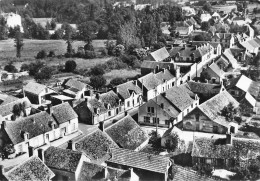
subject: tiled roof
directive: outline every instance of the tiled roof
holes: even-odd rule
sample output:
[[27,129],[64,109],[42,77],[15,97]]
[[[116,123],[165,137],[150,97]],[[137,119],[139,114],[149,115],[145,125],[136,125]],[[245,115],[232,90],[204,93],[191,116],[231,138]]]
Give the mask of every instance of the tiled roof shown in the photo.
[[32,93],[37,95],[43,91],[43,90],[47,88],[47,86],[34,82],[30,82],[25,86],[23,87],[24,91]]
[[14,121],[6,121],[6,127],[5,129],[7,133],[13,144],[17,144],[24,141],[23,135],[25,132],[29,133],[29,139],[30,139],[39,135],[43,134],[52,130],[51,125],[52,122],[56,124],[56,123],[52,116],[51,116],[46,112],[45,111],[43,112],[37,113],[33,115]]
[[101,163],[106,160],[110,158],[109,149],[110,148],[114,147],[118,147],[116,143],[104,132],[103,132],[98,129],[90,134],[85,136],[85,137],[78,141],[77,140],[76,146],[75,144],[77,150],[80,151],[84,152],[91,160],[91,162],[94,162]]
[[214,37],[213,38],[223,39],[226,40],[230,40],[232,38],[233,34],[231,33],[216,33]]
[[222,77],[224,73],[224,71],[220,69],[218,65],[217,64],[213,62],[214,63],[210,64],[209,68],[217,75],[220,77]]
[[4,117],[5,116],[12,114],[13,114],[13,107],[16,105],[23,104],[25,105],[25,109],[30,107],[31,105],[31,103],[27,97],[24,98],[20,99],[18,99],[16,100],[6,104],[0,105],[0,115]]
[[176,172],[174,175],[174,177],[172,181],[216,181],[216,179],[210,177],[206,177],[208,176],[198,174],[196,171],[182,167],[175,165],[174,165]]
[[118,90],[118,94],[124,99],[126,99],[130,97],[131,96],[131,92],[133,91],[137,94],[141,94],[142,92],[141,88],[138,86],[132,81],[128,81],[128,82],[121,84],[117,86]]
[[147,61],[143,61],[141,65],[141,68],[143,68],[156,69],[157,66],[159,66],[159,69],[165,69],[163,68],[168,69],[170,67],[172,69],[174,69],[174,63],[170,62],[163,62]]
[[152,59],[153,60],[159,62],[157,61],[162,61],[170,56],[168,52],[164,46],[163,48],[162,48],[151,53],[150,52],[150,56]]
[[112,90],[105,93],[100,94],[100,98],[101,102],[103,102],[105,104],[110,104],[111,107],[115,107],[119,105],[119,101],[120,99],[117,94],[113,91]]
[[177,27],[175,31],[179,33],[180,36],[184,35],[188,35],[189,29],[188,27]]
[[230,103],[232,103],[234,107],[238,107],[239,103],[226,91],[223,91],[200,105],[198,107],[203,113],[213,121],[223,126],[224,126],[228,127],[229,123],[224,117],[220,115],[221,110]]
[[5,174],[6,178],[11,181],[48,181],[52,179],[55,175],[37,156],[32,156],[34,157],[31,157],[24,162],[13,168],[7,172]]
[[59,124],[61,124],[69,121],[73,119],[78,118],[78,116],[71,106],[70,106],[68,102],[64,103],[63,103],[52,107],[53,111],[53,114],[52,114],[55,119],[58,123]]
[[[94,181],[92,180],[99,181],[105,181],[108,179],[113,180],[115,177],[120,181],[120,177],[125,173],[128,171],[114,168],[107,168],[101,165],[93,164],[94,163],[83,162],[83,164],[80,173],[78,181]],[[108,173],[107,177],[105,179],[103,174],[105,169],[107,169]]]
[[92,98],[88,100],[86,101],[88,102],[83,102],[80,104],[86,104],[89,109],[93,114],[94,112],[94,108],[99,108],[101,114],[102,113],[103,113],[107,111],[107,110],[102,102],[96,99],[97,98]]
[[13,96],[2,93],[0,93],[0,106],[6,104],[19,100],[17,99],[20,99]]
[[174,86],[166,91],[166,98],[173,104],[181,111],[182,111],[188,107],[192,104],[193,104],[194,100],[190,97],[188,93],[182,90],[181,88]]
[[81,159],[82,153],[78,151],[74,151],[69,149],[64,149],[56,147],[51,146],[46,150],[44,152],[45,163],[48,167],[52,168],[67,171],[71,172],[75,172]]
[[109,127],[105,129],[105,131],[114,141],[116,143],[121,147],[127,149],[135,150],[138,147],[144,142],[148,139],[148,135],[146,133],[135,121],[130,115],[127,115],[127,116],[123,118],[114,124]]
[[227,145],[225,144],[226,138],[222,139],[200,138],[196,138],[196,136],[193,145],[192,156],[195,157],[211,158],[222,159],[238,159],[242,161],[248,159],[257,159],[257,157],[260,153],[260,144],[259,140],[248,139],[232,138],[233,140],[233,144],[231,145]]
[[187,83],[191,91],[196,94],[218,94],[220,92],[221,86],[222,85],[217,84],[201,83],[200,82],[188,81]]
[[168,137],[169,136],[175,133],[179,135],[179,136],[182,135],[182,131],[178,128],[175,126],[174,126],[170,128],[166,130],[167,131],[163,134],[162,138]]
[[234,57],[231,51],[229,50],[231,49],[226,49],[223,53],[222,55],[224,55],[226,59],[230,62],[233,68],[235,68],[235,66],[237,63],[237,61]]
[[175,76],[171,74],[171,72],[167,69],[163,70],[165,71],[161,71],[156,74],[155,73],[155,77],[163,82],[164,80],[168,81],[174,79],[175,77]]
[[172,118],[175,118],[179,115],[180,111],[172,104],[174,103],[170,103],[172,102],[166,98],[160,94],[161,95],[159,95],[155,98],[152,99],[152,101],[156,102],[154,103],[158,102],[157,103],[160,108],[163,103],[163,111],[165,111],[169,116],[169,120],[172,116]]
[[69,87],[76,88],[74,89],[80,90],[84,89],[86,86],[87,85],[77,80],[73,79],[69,79],[66,83],[65,85]]
[[131,150],[119,148],[113,148],[111,149],[112,157],[106,162],[118,164],[140,169],[145,170],[146,170],[158,173],[166,173],[171,163],[170,159],[166,157],[157,155],[154,155],[142,152],[138,152]]
[[154,73],[150,73],[138,79],[143,85],[146,89],[147,87],[147,90],[151,90],[153,89],[162,83],[162,81],[160,81],[160,80],[156,78]]

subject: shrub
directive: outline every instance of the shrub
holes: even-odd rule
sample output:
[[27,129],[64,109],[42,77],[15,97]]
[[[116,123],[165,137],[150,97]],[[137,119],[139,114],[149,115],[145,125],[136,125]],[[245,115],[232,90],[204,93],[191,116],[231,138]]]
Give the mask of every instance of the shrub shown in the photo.
[[24,63],[23,63],[20,68],[20,72],[27,71],[29,70],[29,65]]
[[51,51],[49,51],[48,57],[55,57],[55,53],[52,49]]
[[38,52],[36,58],[37,59],[45,59],[47,56],[47,54],[45,50],[42,50]]
[[114,47],[113,51],[113,55],[118,56],[116,57],[123,55],[125,50],[125,47],[122,45],[121,44],[117,45],[116,47]]
[[35,80],[40,81],[45,80],[49,80],[52,76],[54,72],[55,71],[53,67],[51,67],[45,66],[47,67],[43,67],[39,72],[35,74]]
[[65,71],[68,72],[73,72],[77,66],[76,62],[73,60],[68,60],[67,62],[66,60],[65,67]]
[[120,77],[117,77],[113,79],[110,81],[110,86],[112,87],[122,84],[126,82],[126,80]]
[[96,65],[95,67],[91,68],[90,73],[92,75],[96,76],[105,74],[104,68],[103,70],[100,66],[101,65]]
[[96,58],[96,55],[94,51],[87,51],[89,50],[85,51],[85,58],[90,59]]
[[128,68],[128,66],[125,62],[124,64],[121,59],[117,58],[113,58],[111,59],[105,63],[107,65],[108,69],[112,70],[117,69],[123,69]]
[[108,53],[108,55],[113,55],[113,49],[114,49],[116,45],[114,41],[109,41],[109,40],[104,44],[106,44],[106,48]]
[[92,43],[89,43],[85,45],[84,48],[85,51],[94,51],[94,47],[93,47]]
[[94,76],[90,77],[90,84],[93,88],[98,89],[99,89],[106,85],[106,79],[101,75],[97,76]]
[[108,53],[107,49],[103,48],[98,51],[100,52],[103,57],[104,55],[104,57],[108,55]]
[[18,72],[18,71],[14,65],[11,63],[13,62],[10,63],[4,67],[4,70],[8,72],[14,73]]

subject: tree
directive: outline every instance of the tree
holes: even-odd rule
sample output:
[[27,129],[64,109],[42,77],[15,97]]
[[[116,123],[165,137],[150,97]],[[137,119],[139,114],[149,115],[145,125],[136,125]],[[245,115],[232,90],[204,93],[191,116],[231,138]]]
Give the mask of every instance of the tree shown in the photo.
[[220,113],[221,116],[225,117],[227,121],[233,121],[236,116],[238,115],[239,111],[237,108],[236,109],[232,103],[230,103],[222,109]]
[[125,79],[120,77],[117,77],[113,79],[110,81],[110,86],[113,87],[114,87],[121,84],[125,83],[127,81]]
[[13,66],[13,62],[9,62],[11,63],[7,63],[9,64],[5,66],[4,69],[6,71],[11,73],[15,73],[18,72],[18,71],[14,65]]
[[210,3],[208,2],[204,4],[202,8],[204,10],[210,13],[211,11],[212,13],[212,7]]
[[113,54],[118,57],[119,56],[123,54],[124,54],[125,48],[123,45],[120,44],[116,46],[113,50]]
[[210,27],[210,26],[209,22],[204,21],[204,22],[201,23],[201,29],[204,31],[208,31]]
[[8,28],[6,24],[5,18],[1,16],[0,17],[0,40],[3,40],[8,39]]
[[36,56],[36,59],[45,59],[47,56],[47,54],[45,50],[42,50],[38,52]]
[[80,39],[84,41],[88,44],[90,44],[95,37],[96,37],[96,33],[98,30],[98,24],[94,21],[89,21],[81,23],[78,27],[78,34]]
[[165,145],[167,149],[172,150],[170,151],[175,151],[175,150],[178,146],[178,144],[180,140],[178,134],[174,133],[172,133],[168,138],[169,141],[168,142],[167,141]]
[[97,76],[105,74],[105,71],[98,65],[96,65],[96,66],[90,69],[90,74],[94,76]]
[[15,149],[13,144],[5,144],[3,148],[3,150],[4,158],[8,158],[9,155],[15,153]]
[[157,148],[155,147],[161,147],[161,138],[160,134],[159,134],[155,131],[154,130],[150,132],[149,135],[150,139],[149,140],[149,145],[150,143],[153,147]]
[[14,45],[16,48],[16,57],[19,58],[21,57],[21,51],[24,44],[23,41],[22,33],[20,31],[16,31],[15,36],[15,40],[14,38],[15,45]]
[[20,33],[20,26],[16,26],[14,27],[10,27],[9,29],[9,33],[8,37],[11,38],[15,38],[16,34],[16,32],[18,32],[19,31]]
[[65,67],[65,71],[68,72],[72,72],[76,69],[77,65],[75,61],[73,60],[68,60],[67,62],[66,60]]
[[62,29],[58,29],[53,33],[55,34],[51,35],[51,39],[62,39],[64,35],[64,30]]
[[39,72],[40,69],[44,67],[44,63],[38,60],[37,61],[29,64],[29,75],[34,76],[35,76],[35,74]]
[[20,72],[27,71],[29,71],[29,67],[30,68],[28,64],[23,63],[20,68]]
[[154,44],[153,43],[153,47],[154,51],[155,51],[166,46],[165,45],[163,42],[158,42]]
[[200,76],[200,80],[203,82],[207,80],[210,80],[211,78],[211,77],[207,71],[202,71],[204,72],[201,72]]
[[42,68],[42,70],[41,68],[39,72],[35,74],[35,77],[34,77],[36,81],[48,80],[52,77],[54,70],[54,68],[52,67],[46,66]]
[[106,79],[101,75],[97,76],[94,76],[90,77],[90,84],[93,88],[98,89],[99,89],[106,85]]
[[50,26],[53,31],[56,27],[56,21],[53,19],[52,18],[50,25]]
[[201,34],[197,34],[199,35],[194,36],[193,40],[196,41],[205,41],[204,36],[201,35]]

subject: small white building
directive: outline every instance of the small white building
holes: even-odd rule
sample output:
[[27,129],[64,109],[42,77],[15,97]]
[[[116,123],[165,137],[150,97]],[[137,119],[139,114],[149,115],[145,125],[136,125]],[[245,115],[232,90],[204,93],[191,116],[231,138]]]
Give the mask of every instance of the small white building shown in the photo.
[[0,14],[2,16],[3,16],[6,21],[7,26],[13,28],[17,26],[21,27],[20,28],[20,31],[23,32],[23,29],[21,16],[15,13],[11,12],[12,13],[4,13]]

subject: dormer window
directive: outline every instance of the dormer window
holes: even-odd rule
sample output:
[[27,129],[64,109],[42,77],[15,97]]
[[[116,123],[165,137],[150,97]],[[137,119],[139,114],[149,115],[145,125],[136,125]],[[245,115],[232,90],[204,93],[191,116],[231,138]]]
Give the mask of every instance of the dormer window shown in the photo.
[[98,108],[94,108],[94,112],[95,114],[99,114],[100,113],[100,109]]

